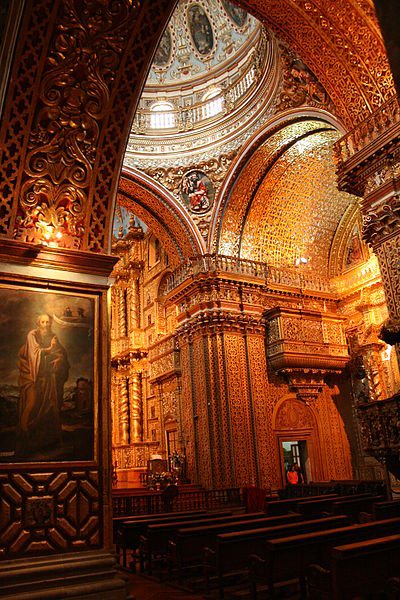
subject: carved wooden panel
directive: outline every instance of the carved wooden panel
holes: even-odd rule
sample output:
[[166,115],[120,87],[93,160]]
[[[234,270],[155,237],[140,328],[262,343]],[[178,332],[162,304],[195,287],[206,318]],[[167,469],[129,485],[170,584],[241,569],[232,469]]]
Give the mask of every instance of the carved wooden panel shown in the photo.
[[0,472],[0,558],[9,558],[22,554],[28,555],[81,550],[87,550],[99,547],[102,543],[100,526],[99,503],[99,472],[94,469],[88,469],[54,472],[50,469],[24,473],[17,471],[13,473]]
[[225,340],[229,402],[232,432],[232,442],[234,450],[236,485],[254,485],[256,481],[256,469],[254,451],[252,440],[252,434],[250,404],[250,397],[248,383],[248,372],[246,358],[245,340],[241,335],[225,334]]

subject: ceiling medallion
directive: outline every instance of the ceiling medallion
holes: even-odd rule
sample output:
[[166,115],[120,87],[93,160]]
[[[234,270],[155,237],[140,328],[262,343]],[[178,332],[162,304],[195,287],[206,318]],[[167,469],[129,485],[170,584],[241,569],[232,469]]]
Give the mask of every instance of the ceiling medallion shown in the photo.
[[197,170],[191,170],[184,175],[181,185],[181,195],[185,204],[190,212],[198,214],[203,214],[209,211],[212,207],[215,194],[215,189],[213,184],[209,177],[204,172]]

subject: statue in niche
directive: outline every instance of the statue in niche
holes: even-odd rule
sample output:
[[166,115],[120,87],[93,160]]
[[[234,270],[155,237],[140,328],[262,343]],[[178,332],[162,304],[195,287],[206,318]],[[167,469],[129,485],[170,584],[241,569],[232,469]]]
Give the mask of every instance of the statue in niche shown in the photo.
[[212,28],[208,17],[200,5],[194,5],[189,8],[188,15],[188,19],[189,29],[195,46],[198,52],[203,56],[207,55],[212,51],[214,44],[214,38]]
[[362,244],[360,233],[357,225],[353,228],[353,232],[349,243],[346,249],[345,260],[345,267],[348,267],[358,263],[363,259]]

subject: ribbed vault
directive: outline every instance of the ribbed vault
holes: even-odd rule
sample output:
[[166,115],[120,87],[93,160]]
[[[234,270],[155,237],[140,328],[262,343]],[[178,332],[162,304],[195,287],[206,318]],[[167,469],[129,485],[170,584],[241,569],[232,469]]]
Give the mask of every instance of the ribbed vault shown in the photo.
[[322,274],[327,274],[329,254],[334,233],[340,220],[348,205],[353,201],[351,196],[337,190],[332,150],[332,144],[341,135],[330,126],[315,119],[290,125],[275,133],[255,151],[237,177],[229,195],[222,222],[218,251],[223,254],[233,254],[244,258],[264,261],[276,267],[293,267],[302,256],[308,260],[306,268]]

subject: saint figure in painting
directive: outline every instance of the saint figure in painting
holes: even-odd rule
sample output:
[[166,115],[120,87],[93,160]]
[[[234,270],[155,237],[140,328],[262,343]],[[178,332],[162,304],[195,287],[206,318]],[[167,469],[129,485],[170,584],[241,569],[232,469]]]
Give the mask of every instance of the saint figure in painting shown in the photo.
[[194,212],[206,212],[210,207],[210,201],[207,187],[205,183],[204,178],[200,172],[194,172],[185,177],[182,186],[183,194],[188,198],[189,204],[189,208]]
[[60,411],[63,401],[64,385],[68,378],[69,365],[66,351],[52,330],[52,318],[47,314],[41,314],[37,320],[37,328],[30,331],[27,335],[25,343],[21,348],[18,356],[20,397],[19,406],[19,426],[17,448],[17,455],[24,456],[35,451],[39,452],[61,441],[61,430]]

